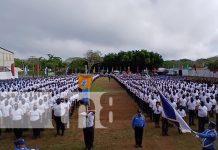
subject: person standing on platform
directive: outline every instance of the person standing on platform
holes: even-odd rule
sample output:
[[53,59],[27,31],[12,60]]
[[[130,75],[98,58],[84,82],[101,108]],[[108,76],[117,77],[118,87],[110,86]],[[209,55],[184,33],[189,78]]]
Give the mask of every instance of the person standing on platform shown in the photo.
[[139,110],[138,110],[136,115],[133,117],[132,122],[132,128],[134,129],[135,133],[135,147],[138,148],[138,147],[142,148],[143,131],[143,130],[145,126],[145,120],[144,116],[143,116],[141,111]]

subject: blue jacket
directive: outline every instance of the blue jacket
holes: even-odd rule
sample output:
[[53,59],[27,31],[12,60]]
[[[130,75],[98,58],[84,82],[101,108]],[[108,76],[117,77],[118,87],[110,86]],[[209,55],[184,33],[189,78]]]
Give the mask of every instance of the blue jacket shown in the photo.
[[196,134],[202,139],[202,145],[203,147],[211,150],[215,150],[216,149],[215,146],[215,142],[217,137],[217,133],[215,129],[211,130],[207,130],[209,129],[205,130],[204,132]]
[[13,150],[31,150],[29,149],[25,147],[26,148],[16,148]]
[[133,128],[138,127],[145,127],[145,119],[143,115],[139,116],[138,114],[134,116],[132,122],[132,126]]

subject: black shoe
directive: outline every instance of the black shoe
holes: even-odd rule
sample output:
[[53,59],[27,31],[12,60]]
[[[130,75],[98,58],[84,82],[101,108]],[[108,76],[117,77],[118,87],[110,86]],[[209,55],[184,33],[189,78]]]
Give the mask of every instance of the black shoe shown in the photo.
[[138,148],[138,145],[137,144],[133,147]]
[[141,148],[144,146],[140,145],[138,146]]

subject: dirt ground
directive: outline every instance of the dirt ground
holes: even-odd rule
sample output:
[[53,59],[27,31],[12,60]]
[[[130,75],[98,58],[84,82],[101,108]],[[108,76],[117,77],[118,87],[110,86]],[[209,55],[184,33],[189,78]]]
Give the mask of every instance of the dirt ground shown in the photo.
[[[134,99],[113,79],[109,82],[107,77],[103,77],[96,80],[93,85],[91,91],[94,92],[107,92],[102,96],[100,101],[103,108],[100,113],[100,118],[102,125],[108,128],[104,129],[95,129],[95,136],[94,149],[99,150],[134,150],[134,133],[131,127],[131,121],[138,108],[134,101]],[[83,135],[82,129],[78,129],[78,116],[76,111],[71,120],[70,128],[66,130],[66,134],[62,137],[55,137],[55,129],[46,129],[42,134],[41,139],[35,140],[31,139],[31,131],[25,132],[24,137],[27,142],[29,147],[38,147],[42,150],[84,150]],[[144,147],[140,149],[149,150],[189,150],[187,149],[195,150],[199,150],[201,144],[196,138],[189,134],[180,135],[176,128],[169,128],[169,137],[161,137],[161,129],[154,128],[154,123],[148,121],[147,116],[146,117],[146,127],[144,131],[143,146]],[[0,150],[13,150],[13,140],[14,142],[13,134],[2,133],[2,135],[0,138]],[[111,110],[113,113],[113,121],[111,124],[109,121],[109,113]],[[109,104],[109,100],[111,96],[113,100],[113,104],[111,107]]]

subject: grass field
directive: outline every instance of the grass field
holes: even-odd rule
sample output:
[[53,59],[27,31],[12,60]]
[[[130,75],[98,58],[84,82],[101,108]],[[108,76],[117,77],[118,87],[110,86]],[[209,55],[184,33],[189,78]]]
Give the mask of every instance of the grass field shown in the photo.
[[[131,120],[137,109],[138,108],[131,96],[129,96],[125,90],[113,79],[109,83],[108,78],[98,78],[94,83],[92,87],[91,91],[106,92],[101,98],[101,104],[103,107],[100,118],[103,125],[107,127],[106,129],[95,129],[95,136],[94,149],[99,150],[134,150],[134,133],[131,127]],[[37,147],[42,148],[39,150],[82,150],[84,149],[82,129],[78,128],[77,112],[74,112],[71,122],[70,128],[66,130],[65,136],[61,137],[55,137],[55,129],[46,129],[42,134],[41,139],[35,140],[31,139],[31,132],[25,132],[24,137],[27,142],[29,147]],[[154,128],[154,123],[148,121],[147,116],[146,117],[147,126],[144,131],[143,145],[143,149],[148,150],[186,150],[190,149],[193,150],[197,150],[201,149],[199,141],[190,134],[186,134],[180,135],[176,128],[169,128],[169,137],[161,137],[161,129]],[[12,133],[10,134],[3,133],[0,139],[0,150],[13,150],[13,145],[14,137]],[[108,112],[112,110],[114,119],[113,123],[109,123],[109,119]],[[109,97],[113,97],[113,106],[109,106]]]

